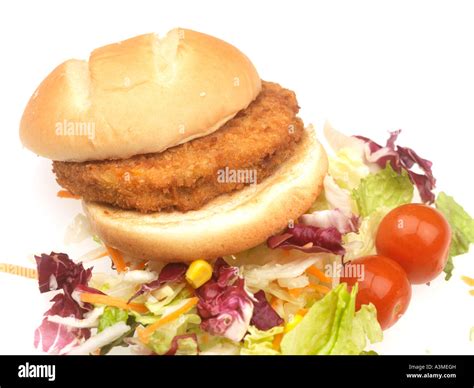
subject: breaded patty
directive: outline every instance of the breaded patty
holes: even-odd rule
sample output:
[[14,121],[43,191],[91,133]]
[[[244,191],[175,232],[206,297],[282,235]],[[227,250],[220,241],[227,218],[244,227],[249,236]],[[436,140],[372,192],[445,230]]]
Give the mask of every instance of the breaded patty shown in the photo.
[[197,209],[218,195],[240,189],[249,184],[254,183],[254,177],[258,183],[271,174],[278,166],[292,155],[296,144],[300,141],[304,130],[302,120],[296,116],[299,109],[294,92],[283,88],[275,83],[263,82],[261,92],[253,102],[214,133],[166,150],[160,153],[138,155],[128,159],[84,162],[53,162],[53,170],[56,174],[58,183],[65,188],[89,201],[95,201],[114,205],[123,209],[133,209],[145,212],[165,210],[174,210],[185,211]]

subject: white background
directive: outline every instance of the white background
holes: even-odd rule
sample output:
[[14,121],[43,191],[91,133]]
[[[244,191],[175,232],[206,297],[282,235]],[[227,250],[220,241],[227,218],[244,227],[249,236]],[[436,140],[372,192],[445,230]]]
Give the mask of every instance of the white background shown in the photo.
[[[82,1],[0,1],[0,128],[1,160],[0,220],[1,230],[0,262],[11,262],[31,266],[30,254],[57,250],[80,256],[87,247],[65,246],[63,242],[64,229],[81,208],[75,201],[56,199],[55,194],[58,189],[51,172],[50,161],[37,157],[22,147],[18,139],[18,124],[26,102],[39,83],[56,65],[69,58],[87,58],[91,49],[139,34],[153,31],[163,33],[176,26],[194,29],[217,36],[237,46],[252,59],[263,79],[277,82],[296,91],[304,121],[318,125],[326,118],[337,128],[349,134],[361,134],[383,142],[387,131],[402,128],[400,143],[413,148],[423,156],[434,161],[434,173],[438,180],[438,188],[452,194],[472,214],[474,210],[472,183],[474,108],[474,12],[470,1],[355,1],[351,2],[255,1]],[[469,328],[474,325],[474,298],[468,294],[468,287],[459,280],[461,274],[474,276],[474,253],[456,259],[456,272],[448,284],[441,277],[429,286],[415,286],[410,308],[400,322],[385,333],[385,341],[375,349],[385,354],[474,353],[474,343],[469,341]],[[46,306],[34,281],[0,274],[0,353],[33,353],[32,341],[33,332]]]

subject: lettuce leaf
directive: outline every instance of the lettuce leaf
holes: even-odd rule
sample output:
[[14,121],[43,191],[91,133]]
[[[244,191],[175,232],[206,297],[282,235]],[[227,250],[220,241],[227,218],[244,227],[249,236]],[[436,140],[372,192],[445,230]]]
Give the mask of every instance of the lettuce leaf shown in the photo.
[[248,330],[248,334],[244,338],[244,342],[240,352],[241,355],[277,355],[282,354],[273,348],[273,341],[275,336],[283,332],[283,327],[279,326],[275,326],[269,330],[265,331],[257,329],[255,326],[250,326]]
[[[200,317],[196,314],[184,314],[177,319],[156,330],[151,336],[148,345],[155,353],[160,355],[165,354],[172,350],[176,353],[181,354],[196,354],[197,350],[193,343],[197,341],[189,341],[184,338],[177,343],[173,343],[174,338],[177,336],[183,336],[201,323]],[[178,349],[173,349],[176,345]]]
[[282,354],[289,355],[322,355],[343,354],[356,355],[361,353],[367,345],[367,337],[371,343],[381,341],[383,336],[382,331],[376,317],[376,311],[373,305],[364,305],[356,314],[355,309],[355,300],[357,292],[357,287],[353,287],[351,293],[348,292],[346,283],[342,283],[329,293],[321,300],[313,304],[301,322],[292,330],[284,336],[281,345]]
[[201,355],[239,355],[241,347],[239,343],[234,342],[223,337],[210,336],[205,332],[205,340],[201,340],[202,336],[199,340],[199,350]]
[[362,180],[357,188],[353,190],[352,195],[357,204],[360,215],[364,217],[368,216],[381,207],[395,208],[400,205],[411,202],[413,197],[414,187],[406,171],[402,170],[400,174],[393,170],[389,163],[385,168],[377,173],[368,176]]
[[351,190],[358,186],[362,178],[366,177],[370,172],[369,167],[364,162],[359,151],[346,147],[339,150],[334,157],[331,157],[329,161],[329,173],[340,187],[344,189]]
[[453,257],[449,255],[448,260],[443,270],[445,273],[445,278],[446,282],[448,279],[449,281],[452,276],[454,270],[454,266]]
[[445,280],[450,280],[454,266],[452,259],[454,257],[468,252],[469,250],[470,244],[474,242],[474,220],[452,197],[442,192],[438,195],[435,204],[436,208],[442,213],[443,213],[451,227],[452,234],[452,238],[449,253],[449,258],[444,270],[446,274]]
[[344,242],[344,246],[346,253],[344,257],[344,261],[352,260],[359,257],[376,254],[375,242],[375,238],[377,230],[381,221],[389,211],[389,209],[385,207],[380,207],[369,216],[362,219],[358,233],[354,233],[354,232],[346,234],[343,238]]
[[106,328],[112,326],[120,321],[127,322],[129,316],[128,312],[122,309],[115,307],[109,306],[105,308],[103,313],[99,319],[98,332],[102,331]]

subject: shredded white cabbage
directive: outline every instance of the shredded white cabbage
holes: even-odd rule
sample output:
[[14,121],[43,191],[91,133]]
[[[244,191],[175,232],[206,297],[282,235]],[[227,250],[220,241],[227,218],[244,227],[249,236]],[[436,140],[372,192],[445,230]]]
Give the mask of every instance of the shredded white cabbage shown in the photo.
[[99,318],[103,313],[105,307],[99,307],[85,314],[85,319],[78,319],[74,317],[63,317],[56,315],[47,317],[48,321],[60,324],[71,327],[78,328],[92,328],[97,327],[99,322]]
[[149,282],[155,280],[157,276],[156,272],[136,270],[134,271],[130,271],[126,273],[94,273],[89,285],[100,290],[111,296],[121,298],[127,300],[133,295],[134,295],[137,289],[137,285]]
[[160,313],[162,316],[166,316],[171,314],[182,307],[190,301],[190,299],[184,299],[176,303],[169,305],[166,306],[161,309]]
[[266,288],[272,281],[283,278],[295,278],[302,275],[307,268],[321,260],[319,255],[316,255],[308,257],[289,261],[273,261],[261,266],[253,265],[246,265],[242,267],[242,272],[247,284],[247,286],[251,288],[262,289]]
[[291,321],[301,308],[297,305],[290,303],[284,303],[283,308],[283,314],[282,318],[287,322]]
[[135,336],[133,337],[129,337],[124,339],[124,342],[129,345],[126,349],[127,349],[127,353],[130,353],[138,355],[149,355],[153,354],[153,351],[142,343],[139,339],[139,338]]
[[331,209],[340,209],[342,213],[348,217],[355,213],[356,207],[351,197],[350,193],[346,190],[339,187],[331,176],[327,175],[326,176],[323,183],[324,185],[324,191],[326,199]]
[[271,283],[262,290],[284,301],[300,306],[301,308],[304,307],[305,303],[305,298],[301,295],[297,297],[292,296],[284,289],[280,287],[274,283]]
[[[172,296],[174,296],[178,293],[169,285],[165,285],[154,291],[151,293],[147,302],[154,303],[156,302]],[[183,288],[185,287],[183,286],[184,287],[180,288],[178,292]]]
[[101,332],[91,337],[80,345],[72,349],[68,354],[71,355],[87,355],[92,353],[102,347],[111,343],[119,338],[130,330],[131,328],[123,322],[119,322],[109,327],[108,327]]
[[334,227],[342,234],[353,232],[357,232],[358,223],[358,219],[351,215],[347,216],[338,208],[330,210],[322,210],[316,211],[310,214],[305,214],[300,217],[300,221],[304,224],[309,225],[320,228],[325,228]]
[[75,217],[71,223],[68,226],[65,233],[64,240],[65,244],[69,245],[70,244],[79,243],[92,236],[92,234],[89,222],[86,216],[80,213],[75,216]]
[[[184,282],[183,284],[177,284],[172,287],[167,285],[159,289],[152,292],[148,297],[146,301],[146,306],[153,314],[158,315],[163,315],[163,310],[181,291],[185,286]],[[161,292],[162,288],[166,291]]]
[[323,132],[326,140],[329,145],[334,152],[336,152],[343,148],[350,148],[358,152],[358,153],[362,159],[364,156],[364,141],[352,136],[348,136],[338,131],[327,121],[326,121],[324,125]]
[[290,289],[301,288],[305,287],[309,285],[309,281],[308,276],[304,275],[303,275],[292,278],[282,278],[278,279],[278,282],[279,286],[284,287]]
[[148,271],[140,270],[133,270],[125,273],[123,277],[123,281],[130,283],[137,284],[141,284],[148,283],[157,279],[158,276],[157,273]]

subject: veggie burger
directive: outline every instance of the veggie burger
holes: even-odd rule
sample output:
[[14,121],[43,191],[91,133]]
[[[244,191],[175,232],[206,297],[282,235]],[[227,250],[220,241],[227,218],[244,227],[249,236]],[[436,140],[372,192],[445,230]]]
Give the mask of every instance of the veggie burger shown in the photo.
[[250,60],[232,45],[208,35],[186,29],[174,29],[161,39],[155,34],[142,35],[94,50],[88,61],[69,60],[57,67],[40,85],[28,103],[22,119],[20,133],[23,144],[36,153],[53,160],[53,168],[59,184],[84,200],[84,208],[95,232],[105,243],[132,257],[164,261],[191,261],[199,257],[210,259],[248,249],[264,241],[308,209],[320,193],[327,168],[326,154],[310,129],[306,129],[297,114],[299,109],[294,93],[274,83],[262,81]]

